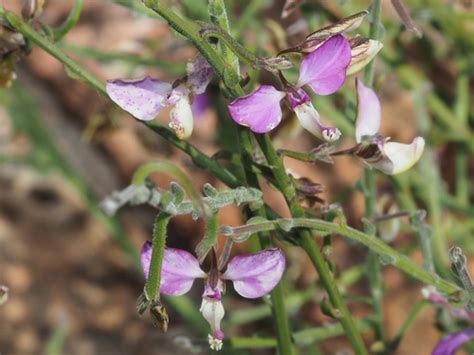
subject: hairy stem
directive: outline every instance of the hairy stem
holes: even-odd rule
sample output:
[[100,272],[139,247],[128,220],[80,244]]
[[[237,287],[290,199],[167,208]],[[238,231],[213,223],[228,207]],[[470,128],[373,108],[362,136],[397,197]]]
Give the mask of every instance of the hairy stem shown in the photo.
[[158,301],[160,296],[161,269],[163,256],[166,243],[167,226],[171,216],[165,213],[159,213],[154,222],[152,243],[153,247],[148,277],[145,286],[145,295],[148,301]]
[[[377,255],[369,251],[367,263],[369,284],[373,300],[373,305],[375,318],[373,322],[376,340],[380,341],[384,341],[384,328],[383,307],[384,287],[381,272],[381,266]],[[369,221],[374,217],[377,194],[375,171],[366,168],[363,176],[365,200],[365,216]],[[381,0],[373,0],[370,13],[372,21],[371,23],[369,37],[377,41],[380,37],[381,19]],[[373,85],[375,59],[370,62],[366,68],[364,77],[365,83],[369,87]],[[365,232],[375,236],[373,225],[367,224],[363,227]]]
[[392,265],[398,268],[414,278],[428,285],[432,285],[442,292],[447,294],[451,294],[460,290],[459,287],[441,278],[437,275],[429,272],[418,266],[410,259],[406,256],[400,253],[379,239],[344,224],[338,224],[318,219],[300,218],[294,218],[290,219],[279,219],[231,228],[226,226],[226,234],[230,236],[237,235],[243,233],[256,233],[262,231],[272,231],[281,228],[280,224],[291,225],[292,229],[300,227],[312,229],[326,233],[337,234],[353,240],[363,245],[372,251],[378,254],[380,258],[384,263]]
[[[301,239],[300,244],[310,258],[320,277],[322,283],[327,292],[332,305],[340,311],[340,321],[354,349],[357,354],[367,354],[363,340],[356,327],[348,309],[337,287],[333,276],[310,232],[307,230],[299,230],[298,234]],[[268,135],[257,136],[257,140],[268,162],[272,169],[278,187],[283,194],[290,208],[291,213],[293,217],[304,217],[304,209],[296,202],[296,191],[294,186],[286,172],[282,161],[275,150]]]

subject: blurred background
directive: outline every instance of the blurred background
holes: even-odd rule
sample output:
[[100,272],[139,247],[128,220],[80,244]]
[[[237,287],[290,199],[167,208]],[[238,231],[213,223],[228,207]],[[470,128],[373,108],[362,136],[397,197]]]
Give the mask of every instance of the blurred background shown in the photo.
[[[199,316],[201,285],[196,285],[187,297],[165,299],[172,321],[167,335],[152,327],[147,315],[140,319],[134,307],[145,281],[137,266],[138,249],[150,236],[156,210],[146,207],[124,207],[115,219],[104,216],[98,208],[98,202],[113,191],[127,186],[135,169],[146,161],[168,159],[185,170],[199,190],[206,181],[221,189],[226,187],[207,172],[193,166],[191,159],[82,82],[73,79],[61,63],[34,45],[30,54],[19,60],[13,85],[0,91],[0,284],[9,287],[9,300],[0,309],[0,354],[168,354],[207,353],[207,327]],[[474,116],[472,85],[474,46],[474,8],[471,1],[429,0],[405,0],[422,37],[406,30],[390,1],[383,1],[384,48],[377,58],[375,86],[382,103],[382,133],[404,144],[420,133],[429,143],[422,160],[414,169],[395,178],[378,175],[379,214],[425,208],[433,235],[442,242],[435,246],[435,262],[444,263],[449,245],[455,244],[463,248],[474,271],[472,234],[474,227],[473,186]],[[170,31],[164,22],[143,11],[139,1],[113,0],[85,0],[80,21],[59,43],[61,48],[102,80],[150,75],[170,82],[184,75],[186,62],[196,54],[192,46]],[[303,39],[305,35],[335,20],[366,9],[370,2],[357,0],[307,0],[285,20],[280,19],[284,1],[259,0],[243,1],[226,1],[234,36],[256,53],[271,55]],[[333,164],[307,164],[288,159],[284,163],[295,177],[307,177],[327,188],[319,197],[328,203],[340,202],[351,225],[361,229],[365,198],[356,186],[364,167],[353,159],[342,157]],[[287,248],[286,294],[292,329],[299,330],[335,323],[319,309],[324,293],[306,255],[297,248]],[[270,348],[251,350],[224,348],[223,353],[270,354],[273,334],[269,306],[260,300],[242,300],[229,289],[224,301],[227,313],[223,326],[227,337],[269,337]],[[206,93],[207,105],[195,116],[195,130],[190,141],[209,156],[221,149],[235,150],[235,135],[216,79]],[[332,257],[337,266],[338,284],[349,292],[352,315],[361,318],[369,314],[364,248],[335,238]],[[387,336],[394,336],[417,300],[422,300],[421,286],[391,266],[382,271],[386,290],[384,309]],[[354,78],[349,77],[343,90],[330,97],[316,97],[313,101],[325,120],[338,126],[345,135],[340,148],[352,147],[355,106]],[[439,339],[434,307],[424,307],[400,344],[397,354],[428,354]],[[303,131],[288,112],[283,124],[272,134],[276,147],[307,152],[320,143]],[[173,218],[169,231],[169,245],[192,251],[203,235],[203,224],[188,217]],[[421,264],[421,254],[411,225],[403,218],[398,235],[387,235],[388,242]],[[351,354],[350,345],[337,334],[318,344],[318,336],[301,351],[307,354]],[[47,0],[43,12],[37,21],[52,27],[62,24],[73,6],[74,1]],[[193,19],[208,20],[205,0],[168,1],[176,10]],[[289,215],[282,198],[265,182],[265,200],[282,215]],[[231,206],[220,211],[220,224],[238,225],[244,222],[239,209]],[[241,73],[250,72],[251,83],[273,80],[244,66]],[[4,8],[20,13],[20,0],[0,0]],[[160,174],[152,176],[157,185],[168,189],[171,178]],[[169,111],[164,109],[156,120],[167,125]],[[251,242],[234,248],[234,252],[254,250]],[[370,18],[358,32],[367,35]],[[373,335],[366,331],[365,338],[369,343]]]

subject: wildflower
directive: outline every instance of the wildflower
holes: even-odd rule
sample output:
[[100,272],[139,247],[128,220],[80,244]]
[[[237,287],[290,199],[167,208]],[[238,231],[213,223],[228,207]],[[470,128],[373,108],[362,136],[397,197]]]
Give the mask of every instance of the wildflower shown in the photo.
[[[210,270],[207,274],[201,269],[198,260],[189,252],[179,249],[165,248],[163,258],[161,274],[160,293],[172,296],[178,296],[187,293],[191,288],[195,279],[200,278],[205,279],[200,310],[203,316],[210,324],[211,332],[208,337],[210,348],[214,350],[220,350],[223,344],[224,334],[220,328],[220,323],[224,316],[225,312],[222,302],[222,295],[225,289],[223,281],[228,280],[233,282],[235,291],[243,297],[251,299],[261,297],[267,294],[275,287],[282,277],[285,266],[285,258],[282,250],[277,248],[267,249],[255,254],[242,255],[234,257],[228,264],[225,273],[217,269],[217,263],[213,262]],[[141,262],[144,275],[148,277],[152,252],[152,246],[151,242],[145,242],[141,252]]]
[[[389,142],[390,138],[382,136],[378,132],[380,127],[381,117],[381,112],[380,103],[377,96],[373,90],[363,85],[361,81],[357,79],[356,81],[358,104],[357,109],[356,130],[355,132],[357,145],[348,151],[361,159],[370,166],[390,175],[394,175],[405,171],[412,167],[420,158],[424,149],[425,142],[422,137],[418,137],[414,138],[411,144],[405,144],[393,142]],[[334,153],[335,156],[340,153]]]
[[193,100],[194,95],[199,95],[204,93],[212,77],[213,73],[212,68],[202,56],[198,56],[194,61],[188,63],[186,68],[187,76],[181,79],[176,80],[173,85],[166,82],[148,77],[142,79],[132,80],[126,80],[120,79],[108,81],[106,87],[109,97],[123,109],[131,114],[138,119],[145,121],[153,120],[163,107],[170,105],[174,106],[170,113],[170,121],[169,125],[180,139],[186,139],[191,135],[193,128],[193,116],[191,104]]
[[280,91],[269,85],[263,85],[252,93],[231,102],[228,106],[232,118],[239,124],[247,126],[255,133],[265,133],[271,131],[281,122],[282,114],[280,103],[287,96],[291,107],[295,112],[303,127],[316,136],[327,141],[335,141],[341,136],[337,128],[323,126],[320,121],[319,114],[314,108],[309,97],[301,87],[307,85],[318,95],[329,95],[338,90],[344,83],[347,68],[351,60],[350,47],[349,42],[341,35],[337,35],[330,38],[303,59],[300,68],[299,78],[296,87],[285,82],[285,92]]
[[474,313],[466,308],[456,308],[449,303],[444,297],[436,292],[434,288],[430,287],[422,289],[423,296],[434,304],[439,304],[444,308],[454,317],[461,320],[467,321],[471,326],[461,331],[455,332],[448,335],[441,339],[433,350],[431,355],[455,355],[456,351],[466,343],[474,338]]
[[[360,25],[367,14],[366,10],[347,17],[337,22],[316,31],[308,35],[303,42],[296,46],[288,49],[283,50],[280,54],[292,52],[297,52],[305,54],[311,53],[320,46],[331,36],[340,35],[356,30]],[[379,52],[384,45],[380,42],[357,35],[348,39],[351,50],[351,60],[346,74],[350,75],[354,74],[364,68],[375,56]]]

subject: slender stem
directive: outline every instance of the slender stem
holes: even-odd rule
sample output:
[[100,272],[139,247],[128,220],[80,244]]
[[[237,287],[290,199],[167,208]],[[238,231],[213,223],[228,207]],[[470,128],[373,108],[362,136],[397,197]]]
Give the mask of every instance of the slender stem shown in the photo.
[[76,24],[80,17],[82,10],[83,4],[83,0],[76,0],[72,9],[67,18],[62,25],[57,28],[53,30],[54,36],[54,40],[57,41],[61,40]]
[[[379,259],[376,254],[369,252],[367,261],[368,277],[369,284],[373,300],[374,313],[375,317],[373,324],[376,338],[379,341],[384,341],[384,335],[383,301],[384,291],[384,287],[381,272],[381,267]],[[363,179],[364,183],[365,205],[365,217],[370,221],[373,217],[375,212],[377,193],[376,186],[375,171],[370,169],[365,169]],[[373,0],[370,13],[372,22],[371,23],[369,37],[377,41],[380,37],[381,17],[381,0]],[[367,86],[373,86],[375,59],[368,64],[365,71],[364,79]],[[365,224],[364,231],[370,234],[375,235],[373,226],[369,224]]]
[[221,43],[228,53],[230,49],[239,59],[243,60],[247,64],[253,65],[257,64],[258,60],[255,54],[251,52],[239,43],[231,36],[225,31],[218,27],[205,27],[200,32],[201,36],[205,39],[216,38],[221,41]]
[[[291,339],[291,335],[284,299],[282,284],[280,281],[271,292],[272,308],[272,314],[275,321],[275,327],[277,334],[278,346],[280,354],[293,354]],[[252,160],[252,144],[250,132],[239,125],[238,129],[241,148],[243,152],[240,167],[247,184],[252,187],[259,187],[258,179],[256,175],[245,168]],[[227,57],[226,63],[230,63],[230,68],[222,75],[225,84],[229,89],[229,94],[235,97],[244,95],[244,93],[238,82],[232,79],[233,76],[240,77],[238,59],[229,51],[224,51],[225,43],[221,43],[221,48],[223,55]],[[229,24],[223,0],[209,0],[209,10],[215,24],[219,26],[223,33],[228,34],[229,30]],[[261,233],[259,236],[261,247],[267,248],[272,246],[271,236],[267,233]],[[261,217],[266,218],[266,212],[263,205],[254,212]],[[232,70],[233,74],[229,75]]]
[[160,213],[156,218],[154,223],[152,244],[153,246],[149,272],[144,291],[148,301],[152,301],[159,300],[160,294],[160,289],[162,262],[166,241],[167,226],[171,216],[165,213]]
[[240,78],[235,71],[227,69],[225,63],[209,42],[199,35],[200,27],[195,23],[182,18],[171,11],[169,7],[156,0],[145,0],[144,4],[164,18],[173,29],[190,40],[193,44],[206,59],[223,81],[231,81],[235,85],[239,84]]
[[[297,345],[305,346],[325,340],[344,335],[344,329],[341,325],[336,323],[337,324],[330,324],[320,327],[310,328],[294,332],[293,337]],[[277,341],[272,338],[258,338],[254,337],[250,338],[237,337],[233,337],[228,340],[233,349],[242,349],[249,348],[253,349],[260,348],[273,348],[277,346]],[[371,326],[371,319],[360,319],[356,321],[357,329],[361,332],[366,332],[370,330]]]
[[88,84],[103,95],[106,95],[105,86],[104,84],[66,55],[58,46],[51,42],[45,37],[37,33],[34,28],[24,22],[14,13],[2,10],[0,11],[0,15],[4,16],[12,27],[34,43],[64,64],[71,72],[84,80]]
[[290,219],[277,219],[260,223],[231,228],[232,235],[244,233],[256,233],[262,231],[272,231],[281,228],[280,224],[287,226],[290,221],[292,229],[300,227],[314,229],[318,231],[326,233],[337,234],[353,240],[365,246],[379,255],[380,258],[384,263],[393,265],[406,273],[412,277],[424,283],[435,287],[442,292],[449,294],[459,291],[459,287],[441,278],[437,275],[429,272],[420,267],[416,264],[408,257],[400,253],[379,239],[344,224],[333,223],[318,219],[300,218],[294,218]]
[[[224,34],[229,34],[228,36],[233,39],[230,35],[230,29],[229,22],[226,9],[225,4],[223,0],[208,0],[208,9],[211,21],[219,29],[221,29]],[[225,63],[230,65],[233,70],[238,75],[240,75],[240,71],[238,58],[235,55],[229,48],[227,48],[225,43],[220,42],[219,47],[223,57]]]
[[[469,184],[470,186],[468,167],[468,156],[465,145],[458,145],[458,149],[455,162],[456,172],[456,198],[461,206],[468,206],[470,197]],[[464,72],[457,80],[457,92],[455,106],[455,114],[458,121],[466,126],[468,125],[469,109],[469,76]]]
[[[381,24],[381,8],[382,0],[373,0],[370,13],[371,21],[370,29],[369,34],[369,38],[377,40],[379,39],[381,34],[380,30],[382,25]],[[366,66],[364,76],[364,81],[366,85],[371,86],[373,82],[374,78],[374,72],[375,58]]]
[[[340,321],[347,335],[353,346],[354,350],[357,354],[366,354],[367,352],[363,341],[355,326],[354,322],[347,307],[344,302],[342,297],[339,292],[332,274],[311,234],[308,230],[301,230],[297,232],[301,239],[300,244],[307,253],[316,269],[320,277],[322,283],[327,292],[333,306],[339,310],[340,314]],[[283,194],[290,208],[291,213],[293,217],[304,217],[304,209],[296,202],[296,190],[286,172],[282,161],[275,150],[268,135],[258,135],[257,140],[268,162],[272,169],[275,179],[280,190]]]

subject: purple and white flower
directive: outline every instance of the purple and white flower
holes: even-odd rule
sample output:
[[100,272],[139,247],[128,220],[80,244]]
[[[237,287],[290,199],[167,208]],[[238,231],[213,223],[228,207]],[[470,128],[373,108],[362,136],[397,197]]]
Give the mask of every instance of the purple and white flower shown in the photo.
[[282,118],[281,101],[288,96],[291,107],[295,112],[302,126],[317,137],[327,141],[333,141],[339,139],[340,133],[337,128],[327,127],[321,124],[319,114],[313,106],[308,95],[301,87],[308,86],[318,95],[329,95],[338,90],[344,83],[347,69],[351,61],[351,49],[349,43],[341,34],[330,37],[302,60],[298,81],[296,87],[288,84],[285,91],[280,91],[269,85],[263,85],[252,93],[231,102],[228,106],[233,120],[239,124],[247,126],[255,133],[265,133],[271,131],[280,123]]
[[212,78],[213,72],[212,68],[209,64],[200,54],[195,60],[188,63],[186,69],[187,75],[184,80],[182,79],[177,80],[174,85],[160,80],[147,77],[135,80],[122,80],[124,79],[110,80],[107,82],[106,89],[109,96],[116,104],[139,120],[147,121],[152,120],[156,117],[163,107],[170,105],[174,106],[170,113],[170,121],[169,125],[175,132],[180,139],[186,139],[191,135],[193,128],[193,116],[191,104],[194,96],[203,94]]
[[[255,254],[242,255],[236,256],[228,262],[227,269],[222,273],[214,265],[208,273],[202,270],[197,259],[187,251],[173,248],[165,248],[163,258],[161,274],[160,293],[172,296],[179,296],[188,292],[191,288],[195,279],[200,278],[204,279],[204,289],[200,311],[205,319],[209,322],[212,334],[208,337],[210,347],[214,350],[220,350],[223,344],[224,334],[220,327],[220,323],[224,316],[225,311],[221,301],[224,290],[224,281],[229,280],[233,282],[235,291],[243,297],[251,299],[261,297],[271,292],[281,279],[285,268],[285,258],[282,250],[277,248],[267,249]],[[152,246],[151,242],[145,242],[141,252],[141,264],[145,277],[148,277],[152,252]]]
[[444,308],[455,318],[467,321],[471,326],[461,331],[455,332],[448,335],[441,339],[433,350],[431,355],[455,355],[456,351],[462,347],[466,343],[473,339],[474,339],[474,313],[466,308],[456,308],[449,303],[443,296],[437,293],[435,289],[431,287],[427,287],[422,290],[423,296],[432,303],[441,305]]
[[405,171],[412,167],[420,158],[424,150],[425,142],[422,137],[418,137],[414,138],[411,144],[404,144],[389,141],[390,137],[384,137],[378,133],[381,121],[381,109],[379,99],[373,90],[367,87],[358,79],[356,79],[357,95],[357,111],[356,128],[355,132],[357,145],[353,150],[354,154],[371,166],[389,175],[394,175]]

